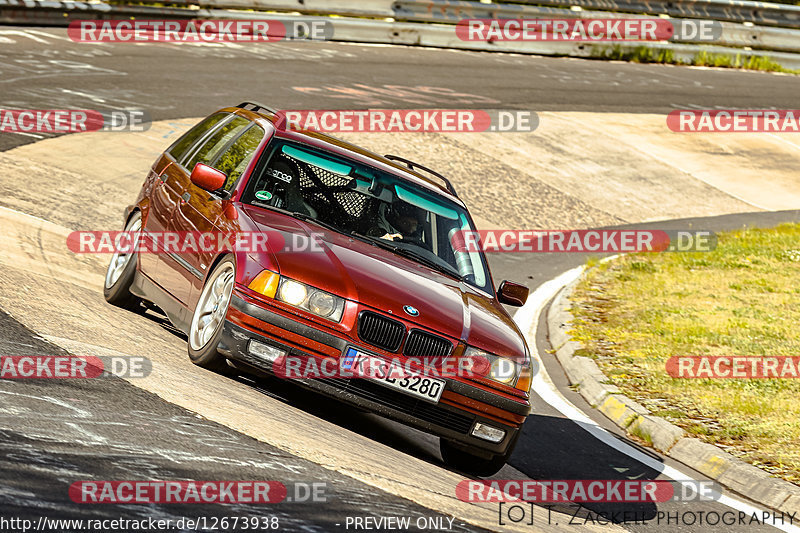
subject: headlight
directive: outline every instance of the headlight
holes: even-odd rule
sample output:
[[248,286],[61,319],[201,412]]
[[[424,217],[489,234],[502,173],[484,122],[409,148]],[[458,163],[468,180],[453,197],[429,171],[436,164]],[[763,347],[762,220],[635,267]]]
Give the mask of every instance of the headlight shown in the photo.
[[305,285],[289,279],[284,278],[279,288],[278,295],[278,299],[294,306],[300,306],[306,299],[308,292]]
[[489,374],[489,377],[494,380],[505,384],[509,384],[516,379],[518,372],[517,364],[509,359],[497,357],[492,363]]
[[[510,358],[498,356],[473,347],[467,347],[462,357],[469,360],[471,369],[473,374],[488,378],[494,381],[511,386],[525,387],[526,393],[530,385],[530,380],[526,378],[530,373],[529,365],[525,365],[524,362],[517,362]],[[523,378],[519,379],[522,374]]]
[[280,276],[276,273],[268,270],[263,270],[250,283],[248,287],[253,290],[271,298],[275,298],[290,305],[304,309],[319,316],[338,322],[342,319],[344,307],[344,299],[334,295],[289,278]]
[[312,293],[308,300],[308,307],[310,311],[320,316],[327,317],[333,314],[336,310],[336,300],[333,295],[321,291],[317,291]]

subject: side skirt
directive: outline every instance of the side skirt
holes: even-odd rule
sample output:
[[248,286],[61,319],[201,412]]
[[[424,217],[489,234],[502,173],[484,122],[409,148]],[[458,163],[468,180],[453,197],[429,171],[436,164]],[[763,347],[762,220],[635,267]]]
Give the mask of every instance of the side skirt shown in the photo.
[[172,324],[183,333],[188,334],[189,328],[191,323],[192,313],[176,299],[145,275],[137,269],[135,272],[134,280],[130,288],[131,293],[143,299],[151,302],[163,310]]

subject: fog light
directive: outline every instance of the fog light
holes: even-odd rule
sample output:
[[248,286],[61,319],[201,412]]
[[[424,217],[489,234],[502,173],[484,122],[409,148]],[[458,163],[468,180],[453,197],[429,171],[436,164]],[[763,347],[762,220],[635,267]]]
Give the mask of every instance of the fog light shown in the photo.
[[273,363],[286,354],[284,350],[265,344],[251,340],[250,339],[247,349],[249,353],[267,361]]
[[481,423],[476,423],[471,433],[475,437],[494,443],[498,443],[502,441],[506,434],[505,430],[497,428]]

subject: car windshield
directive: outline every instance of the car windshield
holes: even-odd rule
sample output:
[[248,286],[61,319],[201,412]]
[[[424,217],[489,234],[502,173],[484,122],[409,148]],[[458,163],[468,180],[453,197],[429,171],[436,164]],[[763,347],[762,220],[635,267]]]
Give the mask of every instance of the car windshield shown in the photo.
[[282,209],[306,220],[312,220],[339,232],[362,239],[435,269],[489,293],[493,293],[484,257],[480,251],[470,251],[459,245],[461,232],[474,230],[465,209],[454,202],[391,174],[302,144],[279,141],[274,143],[267,157],[266,164],[260,165],[248,184],[241,201],[255,206]]

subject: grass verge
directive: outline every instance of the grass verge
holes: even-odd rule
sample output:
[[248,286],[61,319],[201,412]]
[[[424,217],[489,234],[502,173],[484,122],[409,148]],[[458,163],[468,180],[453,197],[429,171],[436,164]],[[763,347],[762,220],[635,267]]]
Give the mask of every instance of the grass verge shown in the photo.
[[590,270],[573,293],[574,337],[585,344],[587,353],[624,393],[699,439],[721,446],[734,455],[788,481],[800,484],[800,379],[675,379],[666,374],[665,363],[672,356],[711,356],[730,355],[753,356],[800,356],[800,224],[785,224],[773,229],[752,229],[720,234],[716,251],[703,253],[632,254]]
[[798,70],[787,69],[767,56],[745,56],[741,54],[730,55],[730,54],[711,53],[704,51],[697,53],[689,63],[675,57],[673,51],[668,49],[660,50],[643,46],[639,46],[632,49],[623,49],[619,44],[609,47],[593,49],[591,57],[610,60],[619,60],[640,63],[656,63],[701,66],[708,66],[796,74],[800,74]]

